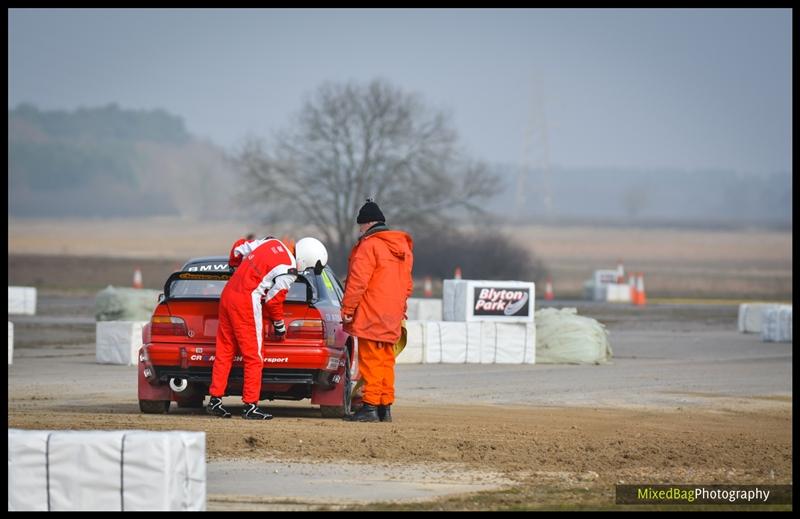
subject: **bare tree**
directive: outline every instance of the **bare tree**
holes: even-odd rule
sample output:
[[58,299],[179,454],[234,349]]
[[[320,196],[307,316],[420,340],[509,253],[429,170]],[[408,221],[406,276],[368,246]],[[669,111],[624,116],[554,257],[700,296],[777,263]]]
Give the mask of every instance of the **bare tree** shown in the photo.
[[479,201],[497,192],[497,177],[489,174],[484,164],[468,160],[458,148],[456,134],[446,115],[423,104],[418,96],[406,93],[381,79],[365,84],[324,83],[305,103],[292,125],[278,134],[270,145],[251,139],[236,158],[245,179],[246,198],[262,203],[273,220],[291,218],[299,223],[311,225],[326,242],[334,264],[343,266],[354,239],[356,214],[367,197],[372,197],[380,205],[390,224],[418,228],[433,220],[452,219],[455,210],[481,211]]

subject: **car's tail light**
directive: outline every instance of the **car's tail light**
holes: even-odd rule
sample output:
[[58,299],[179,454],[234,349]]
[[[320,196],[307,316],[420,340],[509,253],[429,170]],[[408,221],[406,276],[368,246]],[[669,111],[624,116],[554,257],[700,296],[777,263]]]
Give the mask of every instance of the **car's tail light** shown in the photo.
[[294,320],[289,324],[287,332],[287,338],[301,338],[324,339],[324,328],[323,321],[318,319],[301,319],[299,320]]
[[183,336],[187,335],[187,328],[184,320],[178,317],[166,316],[153,316],[151,320],[151,335],[162,335]]

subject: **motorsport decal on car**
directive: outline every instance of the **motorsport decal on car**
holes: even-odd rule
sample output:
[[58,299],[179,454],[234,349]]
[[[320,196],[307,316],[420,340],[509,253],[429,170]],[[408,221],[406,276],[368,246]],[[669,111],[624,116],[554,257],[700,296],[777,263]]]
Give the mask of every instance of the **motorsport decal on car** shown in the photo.
[[527,316],[529,311],[530,288],[503,289],[498,289],[491,287],[474,287],[474,315],[495,316]]
[[222,275],[218,274],[210,275],[206,275],[198,273],[188,272],[183,272],[178,275],[178,279],[187,280],[226,280],[230,279],[230,275],[224,274]]

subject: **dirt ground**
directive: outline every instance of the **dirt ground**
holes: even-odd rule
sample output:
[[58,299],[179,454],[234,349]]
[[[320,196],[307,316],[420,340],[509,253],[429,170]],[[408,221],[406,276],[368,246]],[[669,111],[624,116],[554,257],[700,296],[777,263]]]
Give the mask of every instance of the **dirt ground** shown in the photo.
[[411,464],[441,464],[496,473],[516,483],[505,491],[446,498],[430,503],[383,506],[391,508],[464,509],[571,506],[610,507],[614,500],[614,483],[791,484],[792,476],[791,408],[788,401],[767,402],[759,409],[696,409],[636,411],[622,409],[546,408],[447,405],[420,407],[408,404],[395,406],[395,423],[359,424],[319,418],[317,410],[309,406],[272,406],[276,419],[266,423],[253,423],[236,419],[224,420],[183,411],[163,416],[141,415],[135,404],[110,406],[99,397],[94,405],[73,406],[53,395],[33,395],[13,399],[9,406],[9,427],[40,429],[129,429],[206,431],[208,461],[237,458],[323,463],[338,461],[401,467]]

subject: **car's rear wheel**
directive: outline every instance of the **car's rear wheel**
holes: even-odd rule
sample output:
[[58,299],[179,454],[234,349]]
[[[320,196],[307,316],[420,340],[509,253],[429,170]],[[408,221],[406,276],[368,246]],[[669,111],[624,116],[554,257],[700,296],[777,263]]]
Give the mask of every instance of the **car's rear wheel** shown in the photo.
[[320,406],[322,416],[326,418],[340,418],[348,416],[351,414],[352,383],[352,379],[350,367],[350,356],[349,351],[346,347],[344,360],[345,364],[343,380],[343,398],[342,405],[338,406]]
[[170,400],[139,400],[139,405],[141,412],[148,414],[164,414],[168,412],[170,405]]

